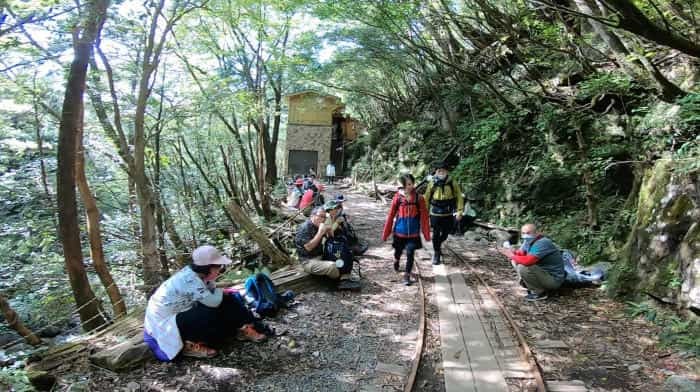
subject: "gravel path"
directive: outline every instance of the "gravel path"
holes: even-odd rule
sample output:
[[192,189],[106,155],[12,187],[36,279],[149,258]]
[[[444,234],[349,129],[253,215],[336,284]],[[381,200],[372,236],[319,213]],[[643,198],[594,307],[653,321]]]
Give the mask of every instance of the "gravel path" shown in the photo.
[[[380,243],[380,235],[388,206],[355,192],[347,192],[347,210],[359,235],[369,242],[370,248],[361,260],[363,277],[361,292],[331,292],[325,291],[305,293],[298,296],[298,305],[280,314],[271,324],[287,333],[260,344],[233,342],[217,357],[207,360],[182,359],[172,363],[149,362],[143,368],[121,375],[91,368],[87,382],[90,390],[95,391],[185,391],[385,391],[402,390],[414,354],[420,316],[419,290],[417,285],[406,287],[400,283],[400,276],[392,269],[393,253],[390,243]],[[416,385],[423,383],[422,391],[440,390],[422,376]],[[421,370],[434,375],[434,368],[430,367]],[[334,194],[336,190],[331,189],[326,194]]]

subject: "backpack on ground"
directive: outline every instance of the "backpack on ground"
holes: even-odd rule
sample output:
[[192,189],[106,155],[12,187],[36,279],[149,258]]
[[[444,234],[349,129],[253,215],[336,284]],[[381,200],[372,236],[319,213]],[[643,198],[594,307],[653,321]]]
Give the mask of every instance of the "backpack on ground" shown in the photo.
[[244,286],[246,291],[246,300],[254,311],[261,316],[274,316],[281,307],[288,307],[289,303],[293,300],[294,295],[290,290],[281,295],[277,293],[275,286],[271,279],[263,273],[258,273],[246,279]]
[[584,287],[592,285],[599,285],[606,277],[606,273],[602,268],[580,269],[576,261],[576,257],[572,251],[565,249],[561,249],[561,255],[564,262],[564,268],[566,273],[565,277],[564,286],[573,287]]

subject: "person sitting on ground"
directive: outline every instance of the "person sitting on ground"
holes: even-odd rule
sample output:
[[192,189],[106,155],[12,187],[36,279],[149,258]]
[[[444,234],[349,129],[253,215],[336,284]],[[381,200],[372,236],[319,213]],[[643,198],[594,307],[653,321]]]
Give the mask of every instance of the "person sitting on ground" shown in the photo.
[[[350,274],[352,270],[353,260],[351,256],[347,258],[347,252],[340,251],[340,257],[326,252],[323,241],[327,237],[332,236],[332,226],[326,223],[327,218],[326,209],[323,207],[316,207],[313,210],[309,219],[299,226],[295,238],[295,245],[300,262],[304,271],[311,274],[325,276],[335,280],[339,279],[338,288],[343,289],[354,288],[354,282],[350,281]],[[331,211],[337,210],[337,205],[333,207],[329,204],[328,206]]]
[[447,166],[445,162],[438,162],[434,165],[435,171],[432,179],[428,184],[425,194],[426,205],[429,210],[430,218],[430,224],[433,230],[433,235],[432,239],[434,251],[432,263],[436,265],[440,264],[442,255],[441,248],[442,243],[447,239],[449,234],[453,232],[456,219],[458,223],[462,218],[464,203],[461,188],[449,175]]
[[324,204],[325,200],[322,193],[324,189],[323,185],[315,181],[315,176],[310,176],[306,181],[304,185],[304,192],[299,205],[299,209],[304,211],[307,217],[310,211],[310,207],[322,206]]
[[288,196],[287,202],[287,206],[290,208],[298,209],[300,205],[304,192],[302,189],[304,182],[301,178],[295,180],[294,185],[291,191]]
[[356,232],[351,222],[350,218],[344,205],[346,199],[343,194],[337,194],[333,199],[339,206],[338,218],[337,220],[342,223],[342,227],[353,255],[358,256],[363,255],[368,249],[368,245],[366,241],[361,241]]
[[389,235],[393,234],[394,260],[393,268],[398,273],[401,254],[406,248],[406,268],[403,281],[406,286],[412,284],[411,276],[414,260],[414,253],[416,249],[422,248],[420,233],[422,232],[426,242],[431,240],[430,233],[429,218],[424,199],[414,189],[415,180],[412,174],[405,174],[400,177],[401,187],[393,198],[385,224],[382,236],[382,241],[386,241]]
[[519,249],[514,251],[509,248],[500,248],[499,252],[510,259],[518,274],[528,291],[527,301],[535,301],[547,299],[547,292],[558,289],[565,280],[565,268],[561,252],[550,239],[538,233],[535,224],[530,223],[524,225],[521,229],[521,236],[523,243]]
[[204,245],[195,249],[192,254],[192,263],[186,266],[161,284],[149,300],[146,310],[144,324],[144,340],[158,359],[162,361],[171,361],[180,353],[185,356],[194,357],[213,357],[218,351],[212,347],[220,346],[232,332],[237,332],[239,339],[259,342],[267,337],[253,328],[254,316],[237,297],[215,287],[215,280],[232,261],[211,245]]

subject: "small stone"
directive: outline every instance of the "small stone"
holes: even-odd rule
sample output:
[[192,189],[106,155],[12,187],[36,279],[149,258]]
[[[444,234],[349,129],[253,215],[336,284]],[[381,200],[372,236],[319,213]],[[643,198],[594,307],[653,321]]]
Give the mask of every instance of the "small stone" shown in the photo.
[[141,385],[135,382],[128,382],[126,386],[127,391],[131,392],[135,392],[139,390]]
[[89,392],[88,385],[89,384],[85,381],[81,381],[83,382],[72,383],[66,391],[67,392]]
[[677,375],[673,375],[666,380],[664,384],[664,390],[671,392],[695,392],[700,390],[700,381],[693,380]]
[[296,347],[296,341],[292,339],[293,340],[291,340],[287,343],[287,347],[291,349]]
[[320,355],[319,351],[314,351],[313,353],[312,351],[312,356],[314,357],[318,357]]
[[52,375],[45,371],[37,370],[31,370],[27,372],[27,376],[30,382],[37,390],[42,391],[50,391],[56,383],[56,376]]
[[481,239],[482,237],[482,235],[476,232],[472,231],[468,231],[464,233],[464,238],[469,241],[477,241]]
[[58,335],[62,332],[62,329],[58,327],[54,326],[48,326],[39,332],[39,336],[43,338],[52,338]]
[[630,372],[634,372],[639,371],[642,367],[641,365],[637,364],[633,364],[628,367],[628,369]]

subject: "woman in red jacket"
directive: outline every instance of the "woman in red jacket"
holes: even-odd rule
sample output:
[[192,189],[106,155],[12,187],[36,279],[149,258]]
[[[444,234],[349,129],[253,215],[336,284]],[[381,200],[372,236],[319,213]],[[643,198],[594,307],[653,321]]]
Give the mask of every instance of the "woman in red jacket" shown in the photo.
[[393,234],[393,245],[395,252],[394,270],[398,272],[400,257],[405,248],[407,254],[406,269],[403,281],[406,286],[412,284],[411,273],[414,261],[414,251],[422,247],[420,236],[421,231],[426,241],[430,241],[430,234],[429,217],[424,198],[416,192],[414,187],[415,179],[411,174],[405,174],[400,177],[401,186],[392,201],[381,239],[386,242],[390,234]]

